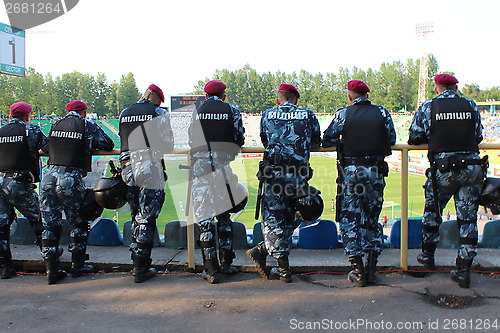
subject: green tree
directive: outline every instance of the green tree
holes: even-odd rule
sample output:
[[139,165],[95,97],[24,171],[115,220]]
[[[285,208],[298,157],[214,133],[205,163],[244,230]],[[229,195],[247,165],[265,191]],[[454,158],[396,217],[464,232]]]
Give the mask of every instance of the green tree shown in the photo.
[[118,88],[117,95],[117,105],[119,110],[122,110],[132,104],[136,103],[138,99],[139,99],[141,95],[136,85],[136,82],[133,74],[131,72],[125,75],[122,75]]

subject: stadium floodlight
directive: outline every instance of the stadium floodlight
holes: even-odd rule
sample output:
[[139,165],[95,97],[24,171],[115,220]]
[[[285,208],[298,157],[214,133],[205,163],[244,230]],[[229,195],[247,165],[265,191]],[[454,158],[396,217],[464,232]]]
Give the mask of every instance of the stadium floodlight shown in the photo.
[[427,35],[433,32],[434,32],[434,23],[429,21],[425,22],[421,22],[416,24],[416,34],[424,39],[427,39]]
[[[426,94],[428,79],[428,54],[424,48],[424,52],[421,58],[420,64],[419,75],[419,82],[417,108],[426,98]],[[434,32],[434,23],[429,21],[416,24],[416,34],[420,37],[425,41],[430,33]]]

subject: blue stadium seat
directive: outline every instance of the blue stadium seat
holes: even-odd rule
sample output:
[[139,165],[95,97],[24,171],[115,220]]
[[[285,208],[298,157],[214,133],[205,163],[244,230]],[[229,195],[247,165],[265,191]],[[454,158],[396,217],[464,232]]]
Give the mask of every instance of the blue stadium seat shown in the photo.
[[257,246],[260,242],[264,241],[264,239],[262,229],[262,223],[260,222],[258,222],[254,224],[253,231],[252,242],[252,246]]
[[[412,218],[408,220],[408,249],[416,249],[421,248],[422,236],[422,218]],[[396,248],[400,248],[401,232],[401,219],[395,221],[391,229],[390,237],[390,241],[394,246]]]
[[[10,240],[12,244],[24,245],[35,244],[35,237],[32,229],[27,219],[23,217],[17,218],[17,221],[12,224],[10,234],[11,239]],[[62,229],[60,241],[60,245],[68,245],[71,239],[70,236],[71,227],[66,219],[61,219]]]
[[[171,221],[166,224],[164,232],[165,247],[183,249],[187,248],[187,221],[174,220],[176,221]],[[195,223],[194,228],[195,246],[198,247],[197,245],[199,237],[199,227],[197,223]]]
[[[172,248],[176,248],[183,249],[187,248],[187,231],[186,222],[184,219],[183,221],[175,220],[176,221],[171,221],[166,224],[164,233],[165,239],[165,247]],[[240,222],[233,222],[233,249],[244,249],[248,248],[247,238],[246,233],[246,229],[244,224]],[[195,242],[196,248],[198,248],[199,230],[199,225],[195,222]]]
[[234,223],[233,221],[233,248],[236,249],[247,249],[248,247],[246,228],[244,224],[240,222],[235,221]]
[[298,243],[298,247],[308,249],[326,249],[335,248],[339,247],[338,236],[337,228],[335,222],[328,220],[319,220],[315,223],[303,223],[299,226]]
[[92,226],[89,234],[88,243],[89,245],[104,246],[115,246],[122,245],[123,237],[121,236],[119,228],[117,224],[114,220],[107,218],[101,218],[96,224]]
[[447,221],[444,221],[439,228],[439,241],[437,245],[438,248],[451,249],[457,249],[458,247],[459,232],[458,225],[456,220],[451,220]]
[[[132,224],[131,220],[129,220],[124,223],[123,230],[123,244],[124,246],[128,246],[132,243],[131,228]],[[158,232],[158,228],[156,227],[153,244],[154,247],[161,247],[162,245]]]
[[482,240],[480,245],[485,248],[493,248],[497,249],[500,248],[500,220],[494,220],[485,224],[483,231],[483,233]]
[[[177,249],[187,249],[187,221],[169,221],[165,226],[165,233],[164,231],[165,239],[165,247]],[[196,248],[198,248],[198,240],[200,237],[200,228],[197,222],[194,225],[194,243]]]
[[164,234],[164,239],[165,247],[170,248],[184,248],[186,247],[185,242],[182,241],[180,235],[180,224],[182,223],[184,224],[188,222],[186,221],[170,221],[165,225]]

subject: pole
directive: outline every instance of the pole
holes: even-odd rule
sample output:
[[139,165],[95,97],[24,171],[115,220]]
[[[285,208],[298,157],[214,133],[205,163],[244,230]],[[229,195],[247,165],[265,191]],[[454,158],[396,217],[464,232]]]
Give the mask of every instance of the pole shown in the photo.
[[[194,216],[193,205],[191,204],[186,208],[187,212],[187,236],[188,258],[188,269],[194,270],[196,265],[195,260],[195,254],[194,225]],[[191,167],[191,157],[189,153],[187,156],[187,164]],[[192,193],[188,193],[189,199],[192,199]],[[192,176],[191,172],[188,172],[190,178]],[[188,180],[191,182],[191,179]]]
[[402,156],[401,191],[401,221],[400,262],[401,269],[408,270],[408,159],[408,150],[409,149],[405,148],[401,150],[402,152]]

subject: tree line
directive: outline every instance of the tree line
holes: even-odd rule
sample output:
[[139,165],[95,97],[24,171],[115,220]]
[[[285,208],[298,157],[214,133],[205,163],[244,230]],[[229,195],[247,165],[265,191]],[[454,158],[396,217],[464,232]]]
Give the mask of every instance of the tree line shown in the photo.
[[[322,73],[312,74],[304,70],[289,74],[279,71],[274,73],[268,72],[260,74],[248,64],[241,69],[233,71],[225,69],[215,71],[212,77],[199,82],[195,88],[195,94],[203,94],[203,85],[210,80],[219,80],[224,82],[228,87],[226,91],[228,102],[237,105],[244,112],[259,113],[276,105],[276,90],[280,83],[294,84],[301,92],[300,106],[309,108],[318,113],[332,113],[347,105],[346,89],[348,81],[356,79],[365,81],[372,90],[369,96],[372,103],[384,105],[389,111],[413,111],[417,109],[418,99],[419,72],[420,60],[407,59],[406,63],[397,60],[390,63],[382,63],[378,70],[371,69],[365,70],[354,67],[352,69],[341,67],[337,73]],[[500,100],[500,90],[498,86],[482,91],[477,84],[464,84],[459,91],[463,96],[480,101],[491,99]],[[429,55],[428,64],[428,81],[426,98],[431,98],[435,96],[433,91],[434,83],[432,79],[439,71],[438,63],[433,55]]]
[[63,74],[54,78],[50,73],[44,75],[29,67],[24,77],[18,77],[0,74],[0,109],[6,117],[11,104],[21,100],[31,104],[35,112],[40,111],[41,116],[52,115],[60,116],[66,113],[65,106],[69,101],[77,99],[85,101],[89,105],[89,109],[101,115],[117,115],[126,107],[136,102],[140,96],[133,73],[122,75],[120,81],[109,83],[105,75],[101,73],[96,76],[75,72]]
[[[258,113],[275,106],[276,90],[280,83],[295,84],[301,93],[300,105],[319,113],[331,113],[347,105],[346,91],[347,81],[354,79],[364,80],[371,88],[370,99],[375,104],[380,104],[395,112],[402,110],[412,111],[417,108],[420,60],[408,59],[404,64],[401,60],[388,63],[382,63],[378,70],[340,67],[337,73],[320,73],[312,74],[304,70],[288,73],[279,71],[259,73],[248,64],[242,68],[232,71],[225,69],[215,71],[211,78],[198,81],[191,94],[204,94],[203,89],[206,82],[213,79],[223,81],[228,86],[227,90],[228,102],[237,105],[243,112]],[[31,104],[35,111],[40,111],[42,116],[49,115],[62,116],[65,112],[66,102],[76,99],[85,101],[93,111],[100,115],[117,116],[123,109],[137,101],[140,96],[133,73],[124,74],[119,81],[108,82],[106,75],[101,73],[94,76],[77,72],[67,73],[54,77],[50,73],[42,74],[30,67],[23,78],[0,74],[0,110],[6,115],[12,103],[22,100]],[[479,101],[500,100],[500,90],[498,86],[481,91],[477,84],[460,85],[460,92],[465,96]],[[433,55],[429,55],[428,77],[432,78],[439,73],[438,63]],[[429,79],[426,98],[434,97],[432,79]]]

